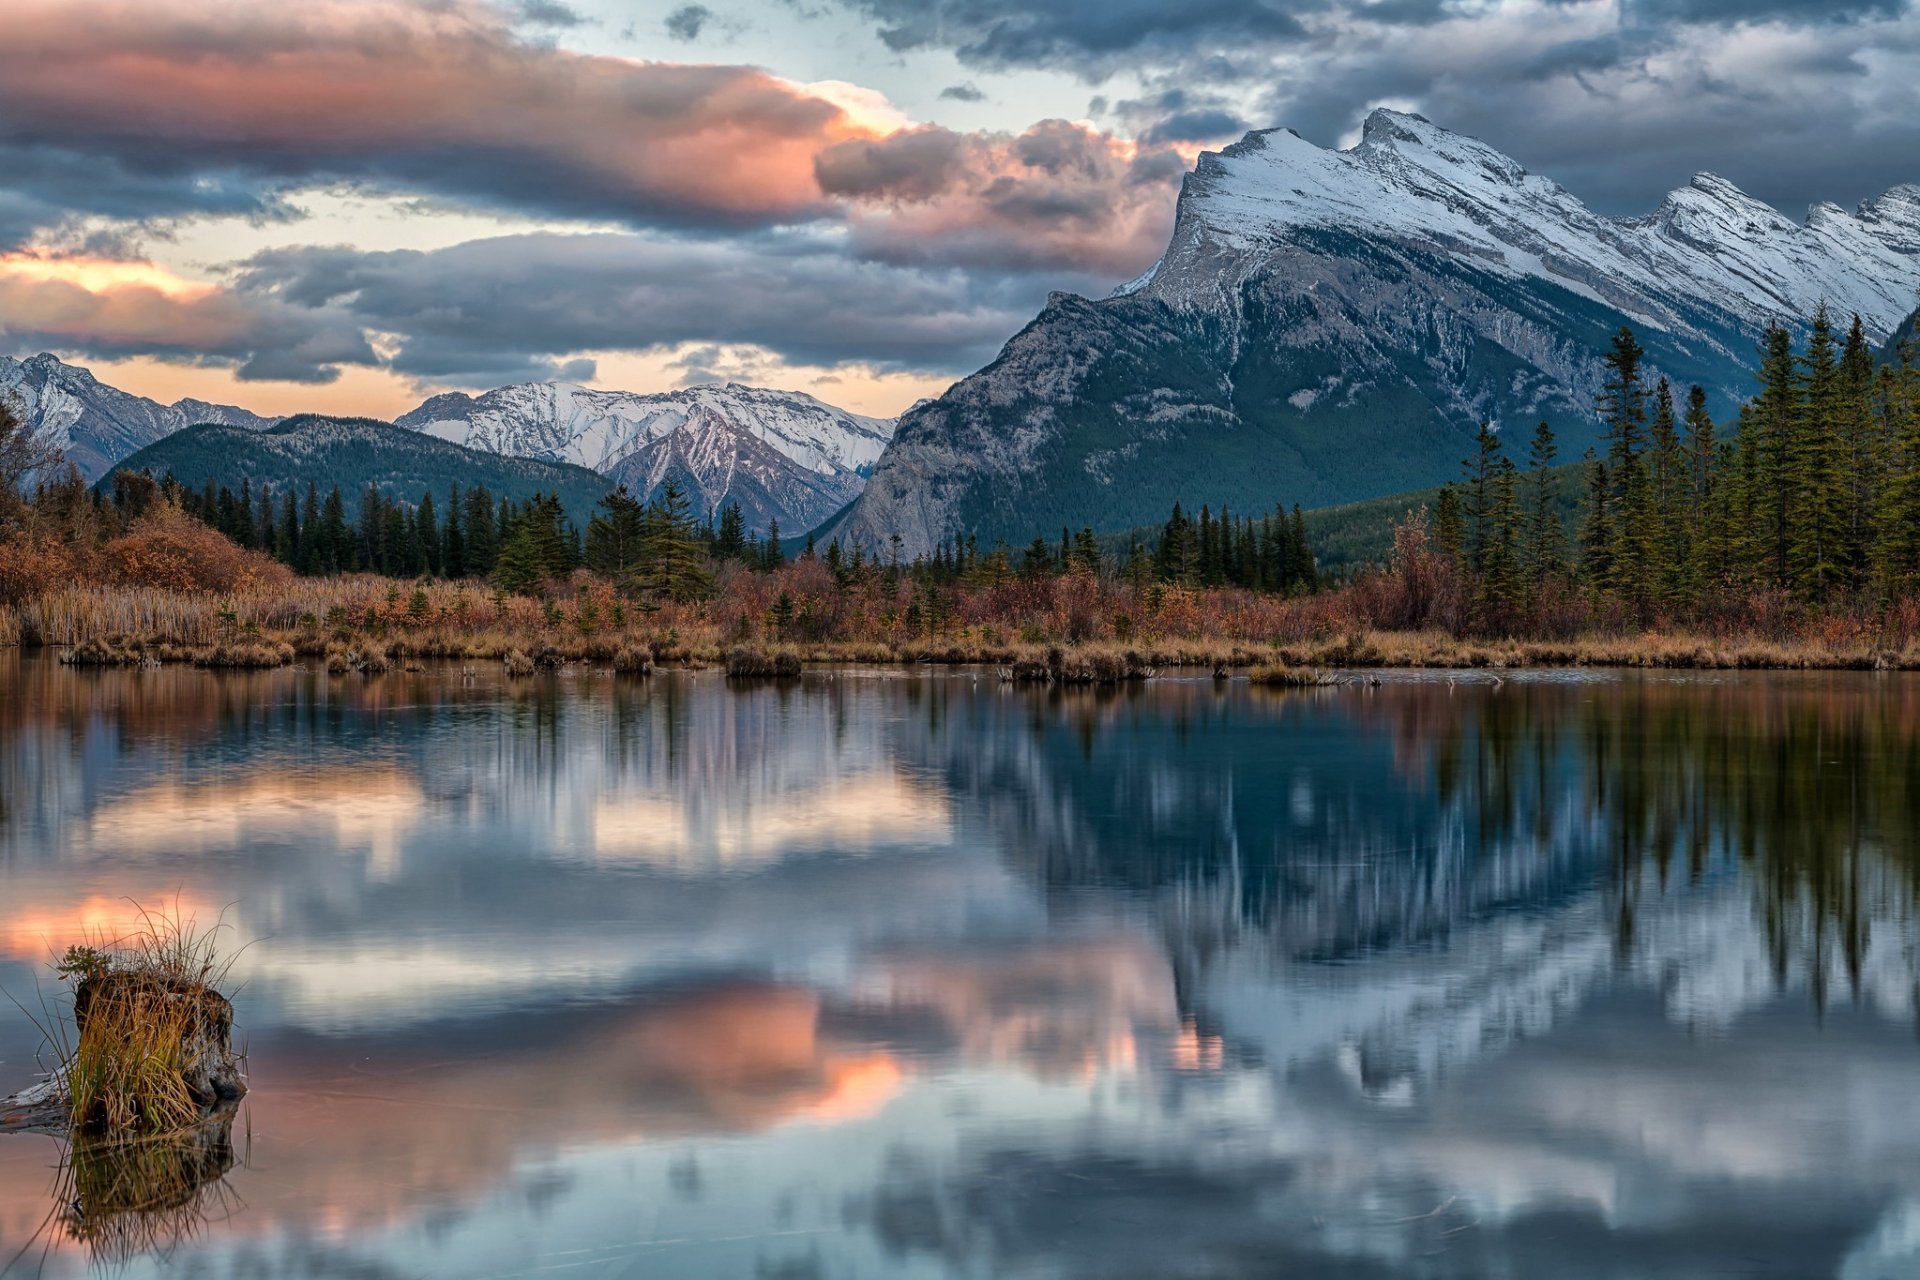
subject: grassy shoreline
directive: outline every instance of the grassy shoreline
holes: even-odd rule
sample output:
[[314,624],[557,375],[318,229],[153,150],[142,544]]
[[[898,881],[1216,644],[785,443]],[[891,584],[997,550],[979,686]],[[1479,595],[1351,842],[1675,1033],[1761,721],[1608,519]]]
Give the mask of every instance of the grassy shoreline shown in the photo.
[[438,583],[406,592],[376,578],[303,581],[226,597],[142,588],[70,587],[0,611],[0,645],[53,648],[71,665],[191,665],[216,668],[267,668],[314,663],[336,675],[375,674],[427,660],[502,663],[513,676],[582,663],[634,674],[662,668],[725,668],[738,675],[790,676],[802,665],[973,665],[996,668],[1011,680],[1114,684],[1164,673],[1265,671],[1273,683],[1300,683],[1291,673],[1362,668],[1437,669],[1617,668],[1717,670],[1920,670],[1920,639],[1862,627],[1830,628],[1816,635],[1710,634],[1672,628],[1554,640],[1461,637],[1441,630],[1390,630],[1307,613],[1278,627],[1270,614],[1247,619],[1270,634],[1222,634],[1208,626],[1221,610],[1190,611],[1188,631],[1142,629],[1126,638],[1038,634],[1030,623],[1016,640],[1011,627],[977,623],[930,635],[812,640],[746,633],[696,606],[625,610],[584,590],[563,608],[550,601],[490,594],[476,584]]

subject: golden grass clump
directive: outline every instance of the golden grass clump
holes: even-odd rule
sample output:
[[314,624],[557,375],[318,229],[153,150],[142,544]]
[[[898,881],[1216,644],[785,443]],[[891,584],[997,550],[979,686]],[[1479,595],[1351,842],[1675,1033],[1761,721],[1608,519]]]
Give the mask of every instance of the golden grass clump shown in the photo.
[[740,645],[728,651],[725,662],[726,675],[730,678],[749,679],[797,679],[802,673],[802,662],[798,651],[787,648],[769,650]]
[[72,1142],[60,1169],[56,1202],[61,1205],[60,1222],[69,1237],[87,1247],[96,1262],[119,1265],[197,1236],[209,1223],[230,1216],[239,1203],[224,1180],[237,1161],[232,1138],[235,1108],[226,1108],[204,1122],[176,1133],[132,1138],[78,1138]]
[[1285,664],[1267,664],[1253,668],[1249,674],[1249,681],[1256,685],[1287,688],[1312,688],[1333,686],[1340,682],[1338,677],[1327,671],[1313,668],[1293,666]]
[[142,929],[129,937],[101,944],[72,946],[56,966],[63,978],[74,982],[74,1040],[60,1074],[65,1087],[72,1129],[76,1134],[153,1135],[180,1131],[199,1123],[212,1108],[245,1092],[232,1045],[233,1006],[216,988],[226,978],[229,962],[220,956],[215,930],[201,931],[173,916],[146,912]]

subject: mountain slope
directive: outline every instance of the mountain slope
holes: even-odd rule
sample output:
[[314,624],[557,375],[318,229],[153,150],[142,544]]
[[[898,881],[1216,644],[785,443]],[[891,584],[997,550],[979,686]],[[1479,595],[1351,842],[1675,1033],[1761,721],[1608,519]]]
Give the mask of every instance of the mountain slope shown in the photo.
[[265,428],[277,420],[238,408],[185,398],[168,406],[100,382],[86,369],[66,364],[45,352],[22,361],[0,356],[0,398],[12,399],[36,437],[54,445],[90,481],[97,480],[123,458],[192,423],[211,422],[249,429]]
[[264,483],[278,490],[290,483],[303,493],[310,482],[323,494],[338,484],[351,510],[368,484],[377,485],[386,495],[411,502],[430,490],[439,501],[451,486],[483,485],[497,497],[524,500],[536,492],[558,493],[571,518],[583,528],[595,503],[613,487],[606,478],[582,467],[501,456],[473,449],[373,420],[300,415],[258,432],[217,424],[195,424],[127,457],[116,470],[148,470],[157,478],[171,472],[184,486],[199,489],[209,481],[237,489],[246,480],[256,492]]
[[[1916,310],[1901,325],[1889,339],[1882,352],[1882,358],[1889,363],[1895,363],[1899,361],[1903,344],[1914,344],[1920,349],[1920,310]],[[1916,356],[1920,359],[1920,350],[1916,350]]]
[[824,532],[875,547],[897,532],[911,555],[964,533],[1018,543],[1066,524],[1112,528],[1161,520],[1173,500],[1223,502],[1245,511],[1281,501],[1323,506],[1428,486],[1452,476],[1478,422],[1553,421],[1568,458],[1598,439],[1593,407],[1607,341],[1623,323],[1638,329],[1654,373],[1707,387],[1718,412],[1728,413],[1751,389],[1755,341],[1773,318],[1797,323],[1826,298],[1841,314],[1857,311],[1876,340],[1887,337],[1920,295],[1920,187],[1901,187],[1849,214],[1822,204],[1797,224],[1704,173],[1644,219],[1607,219],[1494,150],[1408,114],[1377,111],[1351,151],[1326,152],[1285,131],[1263,131],[1201,161],[1184,185],[1170,249],[1153,270],[1104,301],[1058,294],[986,369],[904,416],[859,501]]
[[706,406],[697,406],[678,428],[629,454],[606,474],[609,481],[626,485],[636,496],[656,493],[670,477],[680,483],[696,513],[716,512],[729,503],[738,503],[747,529],[761,531],[777,520],[791,533],[811,529],[843,508],[859,494],[864,482],[856,472],[821,474],[799,466],[728,416]]
[[[655,394],[597,391],[566,383],[532,383],[505,387],[477,396],[455,393],[436,396],[396,420],[397,425],[499,454],[575,463],[627,482],[638,497],[651,496],[641,478],[674,473],[710,507],[738,500],[750,527],[761,528],[772,518],[791,529],[811,527],[856,495],[891,434],[892,422],[845,412],[804,394],[724,383]],[[690,436],[662,445],[668,438],[684,431]]]

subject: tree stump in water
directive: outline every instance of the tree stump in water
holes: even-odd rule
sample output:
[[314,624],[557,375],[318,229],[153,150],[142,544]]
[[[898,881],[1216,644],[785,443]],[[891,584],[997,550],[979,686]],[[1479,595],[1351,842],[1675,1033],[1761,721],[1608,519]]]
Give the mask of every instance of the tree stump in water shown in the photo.
[[109,970],[85,975],[75,989],[74,1017],[77,1036],[73,1057],[50,1080],[0,1102],[0,1132],[115,1132],[186,1127],[245,1094],[246,1086],[232,1047],[233,1010],[230,1001],[207,985],[163,973],[134,970]]

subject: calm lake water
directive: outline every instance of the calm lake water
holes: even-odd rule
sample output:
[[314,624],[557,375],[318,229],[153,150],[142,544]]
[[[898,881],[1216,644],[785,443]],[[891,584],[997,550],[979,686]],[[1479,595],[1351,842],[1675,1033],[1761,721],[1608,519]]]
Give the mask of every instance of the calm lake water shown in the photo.
[[[358,1277],[1848,1277],[1920,1275],[1920,932],[1920,681],[1890,676],[1387,678],[1381,687],[1277,693],[1203,679],[1104,694],[1015,691],[965,673],[843,672],[784,687],[729,688],[717,673],[462,680],[456,670],[341,680],[310,672],[74,671],[0,650],[0,985],[32,1008],[51,947],[129,925],[131,900],[229,921],[253,1090],[223,1150],[141,1213],[63,1201],[52,1140],[0,1136],[0,1264],[22,1274]],[[0,1094],[31,1082],[39,1035],[24,1012],[0,1003]]]

